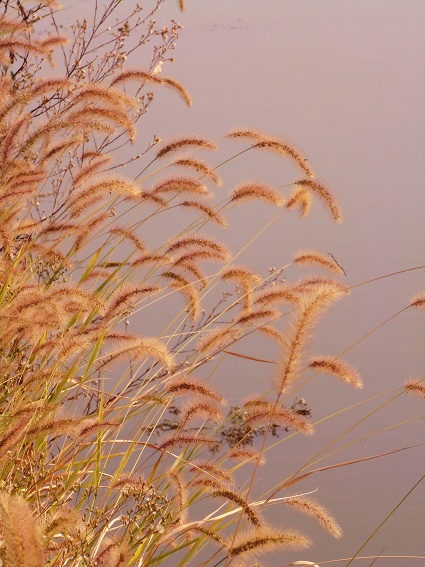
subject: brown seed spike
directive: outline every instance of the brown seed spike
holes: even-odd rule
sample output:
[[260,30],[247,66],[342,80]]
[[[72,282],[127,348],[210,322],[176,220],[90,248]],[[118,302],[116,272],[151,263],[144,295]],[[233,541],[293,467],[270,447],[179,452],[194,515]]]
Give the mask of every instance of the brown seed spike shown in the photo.
[[286,204],[286,208],[289,209],[298,208],[299,213],[302,218],[306,218],[310,212],[312,201],[312,195],[310,191],[302,187],[296,186],[292,191]]
[[195,394],[198,396],[204,396],[210,398],[224,404],[223,397],[219,393],[207,386],[201,381],[199,379],[186,377],[182,379],[173,379],[166,385],[165,390],[168,393],[174,396],[181,395],[191,395]]
[[183,447],[189,445],[194,444],[198,447],[202,445],[210,446],[216,446],[217,442],[216,440],[200,436],[201,435],[172,435],[166,434],[159,439],[157,445],[158,449],[164,450],[171,446]]
[[175,495],[173,499],[176,499],[177,503],[176,507],[178,511],[176,521],[181,524],[187,521],[188,507],[188,500],[187,489],[183,482],[183,478],[176,471],[170,470],[168,476],[175,491]]
[[220,468],[216,465],[209,462],[196,462],[189,472],[198,473],[203,473],[207,476],[211,476],[218,477],[224,479],[227,483],[232,483],[233,481],[232,477],[227,472]]
[[212,220],[222,227],[226,227],[227,224],[223,217],[211,207],[205,204],[198,201],[184,201],[179,205],[186,207],[194,208],[201,212],[206,217]]
[[142,252],[146,252],[147,250],[145,243],[140,240],[137,235],[124,228],[120,227],[114,227],[107,232],[114,235],[119,235],[123,240],[125,239],[130,240],[134,244],[136,248]]
[[284,350],[283,357],[280,367],[279,375],[274,378],[274,385],[278,392],[283,392],[297,376],[304,349],[308,341],[310,333],[319,315],[342,294],[336,291],[318,287],[314,297],[300,298],[300,311],[296,313],[287,333],[287,346]]
[[258,527],[261,525],[260,518],[254,513],[252,509],[246,501],[240,496],[232,490],[224,490],[218,490],[212,493],[212,497],[219,497],[224,498],[238,504],[243,511],[247,518],[253,525]]
[[327,293],[344,294],[350,294],[350,289],[342,283],[327,277],[321,276],[312,276],[310,277],[306,277],[291,285],[290,290],[295,294]]
[[265,464],[265,459],[264,455],[255,450],[244,447],[237,447],[233,449],[228,453],[228,459],[233,459],[240,462],[248,462],[250,461],[255,462],[257,461],[260,465]]
[[131,341],[127,341],[122,347],[113,351],[99,359],[98,370],[108,365],[120,362],[123,358],[128,360],[128,358],[138,359],[152,357],[162,363],[166,368],[171,369],[174,367],[174,358],[162,342],[154,337],[145,337],[143,338],[136,338]]
[[313,434],[313,427],[303,419],[294,411],[281,405],[277,406],[273,403],[261,398],[248,398],[243,405],[244,415],[244,424],[251,426],[263,423],[270,420],[274,425],[278,425],[284,427],[289,427],[297,431],[300,431],[306,434]]
[[261,283],[261,277],[253,273],[248,267],[242,266],[233,265],[223,271],[222,276],[221,276],[223,280],[234,280],[245,287],[250,287],[254,288]]
[[425,379],[412,379],[405,382],[405,390],[409,393],[410,393],[419,397],[425,398],[425,385],[424,381]]
[[293,290],[285,284],[281,284],[270,288],[270,289],[262,293],[255,298],[255,304],[265,306],[269,306],[274,304],[291,303],[298,303],[298,298],[296,294],[294,294]]
[[274,327],[270,325],[263,325],[259,326],[258,330],[275,341],[279,344],[283,346],[286,346],[287,342],[284,333],[280,331]]
[[295,496],[285,500],[284,503],[305,514],[318,520],[322,527],[337,539],[342,536],[342,530],[332,515],[322,506],[313,500],[313,499],[300,496]]
[[250,129],[246,128],[244,129],[237,129],[230,131],[227,137],[231,139],[245,138],[252,139],[258,141],[263,141],[267,140],[268,136],[264,132]]
[[310,541],[303,535],[293,531],[280,532],[271,528],[264,527],[261,529],[252,529],[245,533],[241,533],[236,536],[230,551],[231,557],[238,557],[242,555],[248,559],[253,560],[259,555],[266,552],[285,549],[299,549],[309,547]]
[[314,177],[313,171],[311,169],[306,158],[305,158],[291,146],[282,140],[268,135],[263,132],[250,129],[239,129],[229,133],[227,137],[231,139],[234,138],[247,138],[252,140],[255,142],[252,147],[257,148],[270,150],[285,158],[290,157],[305,173],[305,174],[312,178]]
[[111,83],[111,87],[120,83],[130,81],[135,81],[135,80],[159,85],[163,85],[171,88],[177,92],[181,96],[188,106],[191,106],[191,99],[189,94],[187,91],[179,82],[172,78],[160,77],[148,71],[138,69],[134,70],[127,70],[123,71],[116,76]]
[[16,567],[25,565],[31,567],[42,567],[45,563],[45,558],[43,548],[43,535],[41,526],[36,520],[35,516],[26,500],[21,495],[9,494],[4,490],[0,492],[0,520],[2,539],[2,556],[6,564],[11,567]]
[[199,314],[200,307],[199,298],[199,293],[195,286],[180,274],[172,271],[167,271],[162,274],[162,277],[166,278],[171,280],[170,286],[176,289],[181,292],[184,297],[188,300],[188,308],[190,311],[190,315],[193,320],[196,320]]
[[332,357],[324,356],[316,357],[311,360],[309,366],[318,372],[329,374],[336,377],[341,380],[350,384],[359,389],[363,387],[363,383],[358,373],[349,365],[345,362]]
[[142,81],[155,83],[160,85],[161,79],[148,71],[143,70],[139,69],[127,69],[117,74],[110,84],[110,86],[114,86],[121,83],[129,81]]
[[120,91],[109,88],[109,90],[99,85],[93,84],[85,84],[70,101],[71,106],[84,101],[85,104],[91,100],[95,100],[113,106],[117,106],[124,109],[128,107],[137,108],[137,104],[135,99],[124,94]]
[[412,307],[419,309],[424,309],[425,307],[425,292],[423,292],[418,294],[411,298],[409,306]]
[[280,314],[280,312],[276,310],[270,309],[258,309],[258,310],[250,312],[238,318],[237,323],[240,325],[250,325],[255,323],[262,319],[269,319],[276,320]]
[[130,283],[125,285],[114,293],[111,298],[110,303],[104,316],[105,320],[110,319],[126,311],[133,302],[140,296],[152,295],[161,290],[161,287],[153,285],[145,286],[138,286]]
[[177,240],[171,242],[171,244],[165,249],[165,254],[172,252],[181,248],[188,248],[209,249],[216,252],[221,255],[222,255],[223,259],[227,259],[229,256],[229,252],[222,244],[211,238],[206,237],[201,235],[191,236],[183,237]]
[[281,206],[283,202],[282,198],[277,190],[271,187],[266,186],[265,184],[255,183],[251,183],[245,184],[235,189],[231,197],[231,201],[235,202],[238,201],[247,201],[251,199],[256,199],[264,201],[277,206]]
[[232,342],[240,335],[240,331],[234,328],[219,328],[212,331],[208,334],[202,336],[198,342],[197,348],[199,352],[203,354],[209,351],[214,350],[220,350]]
[[208,196],[209,192],[206,186],[195,180],[191,178],[187,177],[174,177],[158,183],[152,190],[151,193],[153,194],[175,192],[173,191],[180,193],[184,192],[203,195]]
[[314,250],[303,250],[296,253],[293,260],[295,263],[305,265],[312,265],[325,268],[338,274],[341,275],[344,273],[341,267],[333,260],[332,256],[323,254]]
[[217,423],[223,418],[221,411],[210,401],[207,402],[194,399],[193,400],[181,408],[182,417],[180,423],[180,428],[185,429],[189,421],[196,419],[210,420]]
[[188,148],[196,148],[196,147],[213,151],[215,151],[217,148],[215,144],[209,140],[198,137],[185,137],[173,141],[168,143],[161,148],[157,154],[156,158],[161,158],[173,151]]
[[242,288],[243,292],[240,296],[240,301],[242,301],[244,307],[243,314],[248,314],[252,306],[253,296],[253,292],[255,289],[262,281],[260,277],[244,266],[233,265],[223,271],[221,278],[226,281],[234,281]]
[[179,82],[174,79],[168,78],[161,78],[161,84],[162,84],[171,88],[178,92],[183,100],[184,100],[189,108],[192,104],[192,101],[190,96],[188,92]]
[[311,179],[304,179],[297,182],[298,186],[310,188],[313,193],[317,195],[328,208],[335,221],[339,224],[342,220],[342,216],[338,206],[330,192],[322,185],[315,181]]
[[195,169],[199,173],[208,178],[218,185],[221,185],[221,180],[212,167],[203,161],[198,159],[188,158],[181,158],[174,161],[172,165],[188,168]]

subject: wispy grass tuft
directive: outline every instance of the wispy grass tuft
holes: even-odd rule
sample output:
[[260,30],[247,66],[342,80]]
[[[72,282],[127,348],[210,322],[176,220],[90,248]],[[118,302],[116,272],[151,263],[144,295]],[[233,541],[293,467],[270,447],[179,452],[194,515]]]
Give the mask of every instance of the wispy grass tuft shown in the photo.
[[[342,215],[330,190],[313,178],[313,170],[301,152],[282,139],[250,128],[235,130],[216,142],[195,134],[162,141],[156,134],[150,140],[139,126],[155,98],[152,90],[168,88],[190,106],[191,98],[179,81],[161,75],[162,63],[169,61],[182,26],[175,21],[155,23],[163,0],[154,0],[149,15],[139,3],[121,18],[116,0],[88,2],[92,14],[68,27],[54,0],[33,3],[7,0],[0,7],[0,377],[0,562],[8,567],[152,566],[161,564],[198,565],[252,565],[263,553],[308,547],[310,538],[294,530],[269,526],[267,505],[283,498],[285,521],[292,522],[289,506],[313,517],[336,538],[341,534],[337,523],[326,509],[304,495],[272,496],[312,474],[359,461],[310,468],[311,462],[268,489],[258,473],[275,444],[313,433],[309,401],[291,397],[318,373],[327,373],[360,389],[361,377],[337,355],[310,357],[309,342],[320,316],[351,289],[336,278],[345,274],[333,256],[310,250],[299,251],[291,262],[288,250],[277,249],[286,264],[263,275],[238,262],[239,255],[278,218],[294,209],[306,217],[317,196],[337,223]],[[289,160],[295,170],[275,188],[260,181],[247,181],[230,188],[224,183],[216,200],[222,166],[247,152],[275,154],[276,159]],[[249,199],[279,207],[275,216],[239,252],[229,246],[224,213]],[[199,156],[231,143],[245,144],[239,153],[232,152],[220,163],[208,163]],[[151,62],[142,69],[127,67],[127,56],[151,48]],[[235,363],[254,365],[260,378],[257,391],[246,392],[245,368]],[[293,264],[332,271],[334,277],[312,274],[294,281]],[[240,395],[237,406],[229,404],[217,384],[231,383]],[[425,395],[421,379],[413,379],[397,392]],[[418,294],[407,307],[423,308],[424,297]],[[252,497],[256,488],[267,492],[261,500]],[[174,216],[188,220],[177,229]],[[229,360],[235,362],[231,371],[223,369]],[[50,64],[59,62],[52,76]],[[127,166],[128,176],[117,173]],[[65,39],[58,30],[69,30]]]

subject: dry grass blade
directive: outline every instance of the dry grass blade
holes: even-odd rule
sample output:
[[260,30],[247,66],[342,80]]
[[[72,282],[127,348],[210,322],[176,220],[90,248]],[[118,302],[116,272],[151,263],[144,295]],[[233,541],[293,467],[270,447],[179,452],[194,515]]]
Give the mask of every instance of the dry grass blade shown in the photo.
[[413,445],[415,446],[403,447],[403,448],[366,457],[352,460],[336,464],[323,467],[317,468],[308,472],[295,477],[288,480],[279,485],[277,489],[274,490],[271,496],[267,500],[272,499],[277,493],[286,488],[295,484],[301,480],[309,476],[318,472],[324,472],[324,471],[351,465],[371,460],[396,453],[416,447],[418,445]]

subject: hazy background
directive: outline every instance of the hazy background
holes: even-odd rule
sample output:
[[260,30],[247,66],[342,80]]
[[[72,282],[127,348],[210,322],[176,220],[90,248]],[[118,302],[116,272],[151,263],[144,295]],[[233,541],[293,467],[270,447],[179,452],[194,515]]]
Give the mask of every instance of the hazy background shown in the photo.
[[[160,18],[175,18],[185,26],[173,55],[176,62],[164,64],[163,74],[180,80],[193,96],[193,108],[187,109],[171,92],[157,92],[155,103],[138,128],[142,139],[195,133],[219,139],[231,128],[245,126],[261,129],[294,143],[308,158],[319,179],[332,188],[344,211],[344,223],[335,225],[316,199],[311,216],[301,223],[294,214],[284,215],[238,259],[267,275],[268,267],[285,265],[297,249],[310,246],[334,255],[347,273],[346,282],[351,285],[425,264],[424,200],[425,98],[425,2],[419,0],[196,0],[188,0],[185,14],[178,14],[176,1],[164,4]],[[415,270],[355,288],[351,296],[338,304],[322,321],[312,344],[312,352],[339,354],[350,348],[344,357],[361,371],[366,387],[360,394],[325,377],[318,377],[301,391],[313,409],[314,421],[382,392],[399,389],[408,377],[424,377],[424,314],[408,309],[350,350],[351,346],[406,305],[412,295],[424,288],[424,270]],[[269,514],[276,524],[302,527],[314,536],[313,549],[266,560],[269,565],[280,567],[294,560],[322,561],[351,556],[422,475],[425,463],[425,450],[421,447],[370,462],[320,474],[305,481],[298,490],[317,490],[315,497],[337,515],[346,536],[336,543],[311,522],[277,506]],[[424,442],[423,404],[420,399],[404,396],[369,418],[337,445],[364,437],[359,443],[321,462],[321,466]],[[425,482],[419,486],[365,548],[360,555],[425,555]],[[392,396],[388,395],[377,401],[368,402],[318,426],[315,438],[280,444],[268,454],[269,468],[260,480],[263,489],[291,472],[336,436]],[[227,194],[235,182],[257,178],[277,186],[295,179],[299,172],[264,154],[256,160],[251,152],[220,170],[224,178],[223,194]],[[263,366],[230,362],[222,364],[216,385],[225,386],[232,404],[237,404],[243,395],[269,384]],[[230,216],[232,227],[226,240],[236,254],[275,212],[265,205],[246,205]],[[374,565],[421,567],[423,559],[378,559]],[[250,354],[265,356],[264,347],[249,343]],[[76,7],[87,9],[92,1],[75,2]],[[412,419],[411,423],[392,429],[392,424]],[[354,565],[369,566],[372,560],[359,560]],[[299,272],[291,271],[287,277],[297,277]],[[368,434],[387,429],[377,436]],[[244,146],[234,144],[235,152]]]

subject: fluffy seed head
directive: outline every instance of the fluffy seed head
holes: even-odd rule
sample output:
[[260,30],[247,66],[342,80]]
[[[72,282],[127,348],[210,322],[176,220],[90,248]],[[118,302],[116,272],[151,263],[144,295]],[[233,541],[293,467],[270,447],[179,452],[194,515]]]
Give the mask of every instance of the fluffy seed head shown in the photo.
[[363,383],[359,375],[350,365],[343,361],[330,356],[321,356],[319,357],[315,357],[309,362],[309,367],[321,373],[329,374],[341,380],[350,384],[359,389],[363,387]]
[[233,192],[230,200],[233,202],[242,202],[255,199],[264,201],[276,206],[280,206],[284,203],[282,197],[276,189],[260,183],[249,183],[237,187]]
[[322,506],[313,500],[313,499],[300,496],[293,497],[284,500],[284,503],[305,514],[318,520],[322,527],[337,539],[342,536],[342,530],[331,513]]
[[310,540],[302,534],[289,530],[282,532],[272,528],[263,527],[262,529],[257,529],[238,534],[235,539],[233,545],[230,550],[231,557],[242,557],[248,560],[253,561],[260,555],[267,552],[277,550],[307,548],[310,544]]
[[297,185],[310,190],[320,198],[323,203],[328,209],[336,222],[339,223],[342,221],[342,216],[338,206],[334,198],[328,189],[326,189],[323,185],[312,179],[304,179],[297,182]]
[[413,379],[406,381],[405,386],[404,386],[406,391],[410,393],[419,397],[425,398],[425,386],[424,379],[418,380],[420,379]]
[[296,253],[293,259],[294,263],[305,265],[312,265],[325,268],[338,274],[341,275],[344,273],[342,269],[333,259],[330,255],[326,255],[321,253],[314,250],[303,250]]
[[200,379],[185,377],[182,379],[173,379],[168,382],[165,388],[166,393],[176,396],[183,395],[191,395],[195,394],[198,396],[204,396],[217,401],[223,404],[223,396],[210,387],[205,385]]
[[419,309],[425,309],[425,292],[423,292],[418,294],[411,298],[409,306]]
[[192,148],[199,148],[214,151],[217,149],[216,145],[212,142],[206,139],[197,137],[184,137],[170,142],[163,146],[158,152],[156,157],[161,158],[170,153],[181,149]]

